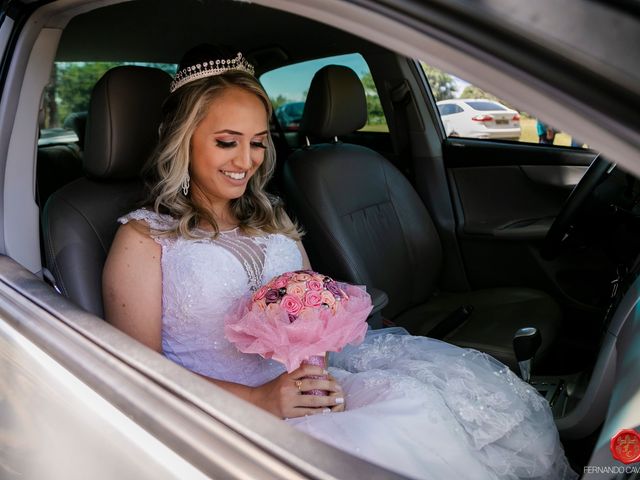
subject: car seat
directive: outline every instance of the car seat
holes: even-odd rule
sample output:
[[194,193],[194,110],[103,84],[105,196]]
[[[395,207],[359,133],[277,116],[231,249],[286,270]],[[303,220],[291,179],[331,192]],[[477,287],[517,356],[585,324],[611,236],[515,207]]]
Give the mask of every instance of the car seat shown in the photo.
[[169,92],[170,76],[159,69],[136,66],[122,66],[109,70],[97,83],[92,92],[87,121],[84,149],[84,176],[61,188],[51,196],[45,206],[42,221],[47,267],[53,275],[58,290],[85,310],[102,317],[103,311],[101,278],[104,263],[118,226],[117,218],[132,209],[142,196],[142,183],[139,177],[141,168],[157,142],[162,104]]
[[417,335],[434,336],[454,344],[487,352],[515,370],[518,366],[512,346],[513,335],[520,327],[538,327],[543,340],[537,356],[541,360],[547,355],[559,329],[562,314],[558,305],[547,293],[527,288],[498,288],[460,292],[438,292],[443,254],[438,232],[427,209],[406,177],[385,158],[370,148],[338,141],[337,137],[354,132],[365,125],[368,116],[364,87],[353,70],[343,66],[329,65],[319,70],[312,80],[301,123],[301,132],[309,137],[333,140],[326,143],[313,144],[295,151],[285,162],[283,184],[289,208],[307,232],[304,242],[314,269],[352,283],[380,289],[388,294],[389,302],[383,313],[387,319]]

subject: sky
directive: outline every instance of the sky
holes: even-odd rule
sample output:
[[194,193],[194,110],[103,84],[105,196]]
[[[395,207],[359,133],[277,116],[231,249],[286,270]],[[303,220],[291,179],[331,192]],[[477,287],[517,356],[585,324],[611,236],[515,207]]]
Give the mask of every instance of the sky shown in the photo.
[[[301,101],[305,99],[304,94],[308,89],[314,74],[321,68],[326,65],[333,64],[344,65],[353,69],[360,77],[369,72],[369,68],[362,56],[358,54],[349,54],[320,59],[301,63],[269,72],[261,76],[260,80],[270,97],[275,98],[280,94],[291,101]],[[460,95],[468,83],[456,77],[452,76],[457,86],[456,94]]]
[[280,94],[293,101],[305,100],[304,94],[308,89],[313,76],[319,69],[326,65],[333,64],[344,65],[352,68],[360,77],[369,71],[367,64],[359,54],[349,54],[315,60],[301,63],[269,72],[261,76],[260,80],[270,97],[275,98]]

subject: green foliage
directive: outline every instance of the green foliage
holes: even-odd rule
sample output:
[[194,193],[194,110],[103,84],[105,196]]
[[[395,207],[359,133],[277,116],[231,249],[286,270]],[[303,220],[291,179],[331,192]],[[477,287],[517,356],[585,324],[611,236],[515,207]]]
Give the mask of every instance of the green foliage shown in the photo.
[[[67,116],[73,112],[88,110],[91,92],[95,84],[107,70],[123,64],[122,62],[57,62],[52,73],[52,79],[45,92],[45,128],[59,127]],[[124,63],[128,65],[138,65],[160,69],[173,76],[176,70],[176,66],[171,64],[155,63]]]
[[456,85],[452,77],[448,74],[436,68],[421,62],[421,64],[426,75],[431,89],[436,101],[451,99],[455,97],[456,89]]
[[386,119],[380,101],[379,96],[372,77],[371,73],[367,72],[360,77],[365,90],[367,105],[368,118],[367,125],[377,125],[386,124]]
[[274,98],[270,96],[270,100],[272,104],[274,110],[283,105],[287,103],[290,103],[294,100],[289,99],[281,94]]
[[78,111],[85,111],[88,109],[91,92],[95,84],[106,71],[114,67],[119,65],[119,63],[111,62],[96,62],[86,63],[83,62],[79,63],[57,63],[56,86],[56,98],[58,106],[58,116],[54,121],[55,124],[60,124],[70,113]]
[[460,96],[460,98],[477,99],[486,99],[503,103],[502,101],[495,96],[483,90],[478,87],[471,85],[467,85],[463,91]]
[[518,109],[514,107],[507,102],[483,90],[478,87],[471,85],[467,85],[463,91],[460,96],[460,98],[475,99],[485,99],[495,101],[504,105],[507,107],[517,111]]

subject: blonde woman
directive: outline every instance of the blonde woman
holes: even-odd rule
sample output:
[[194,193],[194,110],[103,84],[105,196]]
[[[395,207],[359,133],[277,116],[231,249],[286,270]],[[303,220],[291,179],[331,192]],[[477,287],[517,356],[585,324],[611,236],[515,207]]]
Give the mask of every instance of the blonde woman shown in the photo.
[[[325,442],[413,478],[575,478],[564,457],[549,407],[541,396],[490,356],[426,338],[385,330],[370,333],[362,344],[334,356],[327,380],[304,378],[325,373],[318,367],[306,364],[290,374],[278,363],[240,352],[224,338],[224,316],[235,300],[283,272],[310,267],[297,230],[277,201],[263,190],[274,169],[274,151],[268,129],[271,107],[268,97],[253,75],[253,68],[240,53],[202,45],[185,55],[166,103],[159,143],[147,170],[149,196],[145,206],[124,216],[109,254],[103,276],[105,310],[107,321],[179,364]],[[303,395],[313,389],[330,391],[330,396]]]

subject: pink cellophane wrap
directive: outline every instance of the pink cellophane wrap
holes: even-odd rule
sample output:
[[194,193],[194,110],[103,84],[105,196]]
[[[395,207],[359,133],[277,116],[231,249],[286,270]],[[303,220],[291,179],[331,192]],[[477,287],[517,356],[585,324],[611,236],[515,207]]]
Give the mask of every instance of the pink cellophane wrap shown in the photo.
[[288,372],[292,372],[299,367],[303,360],[315,355],[323,355],[329,351],[339,351],[348,344],[357,345],[362,341],[367,330],[366,320],[372,309],[370,296],[363,288],[339,282],[340,288],[349,296],[348,300],[342,300],[334,314],[330,309],[316,308],[302,312],[295,321],[291,322],[287,313],[279,304],[269,304],[264,311],[257,308],[251,309],[251,296],[242,298],[226,317],[225,326],[225,335],[241,352],[261,355],[265,358],[276,360],[284,364]]

